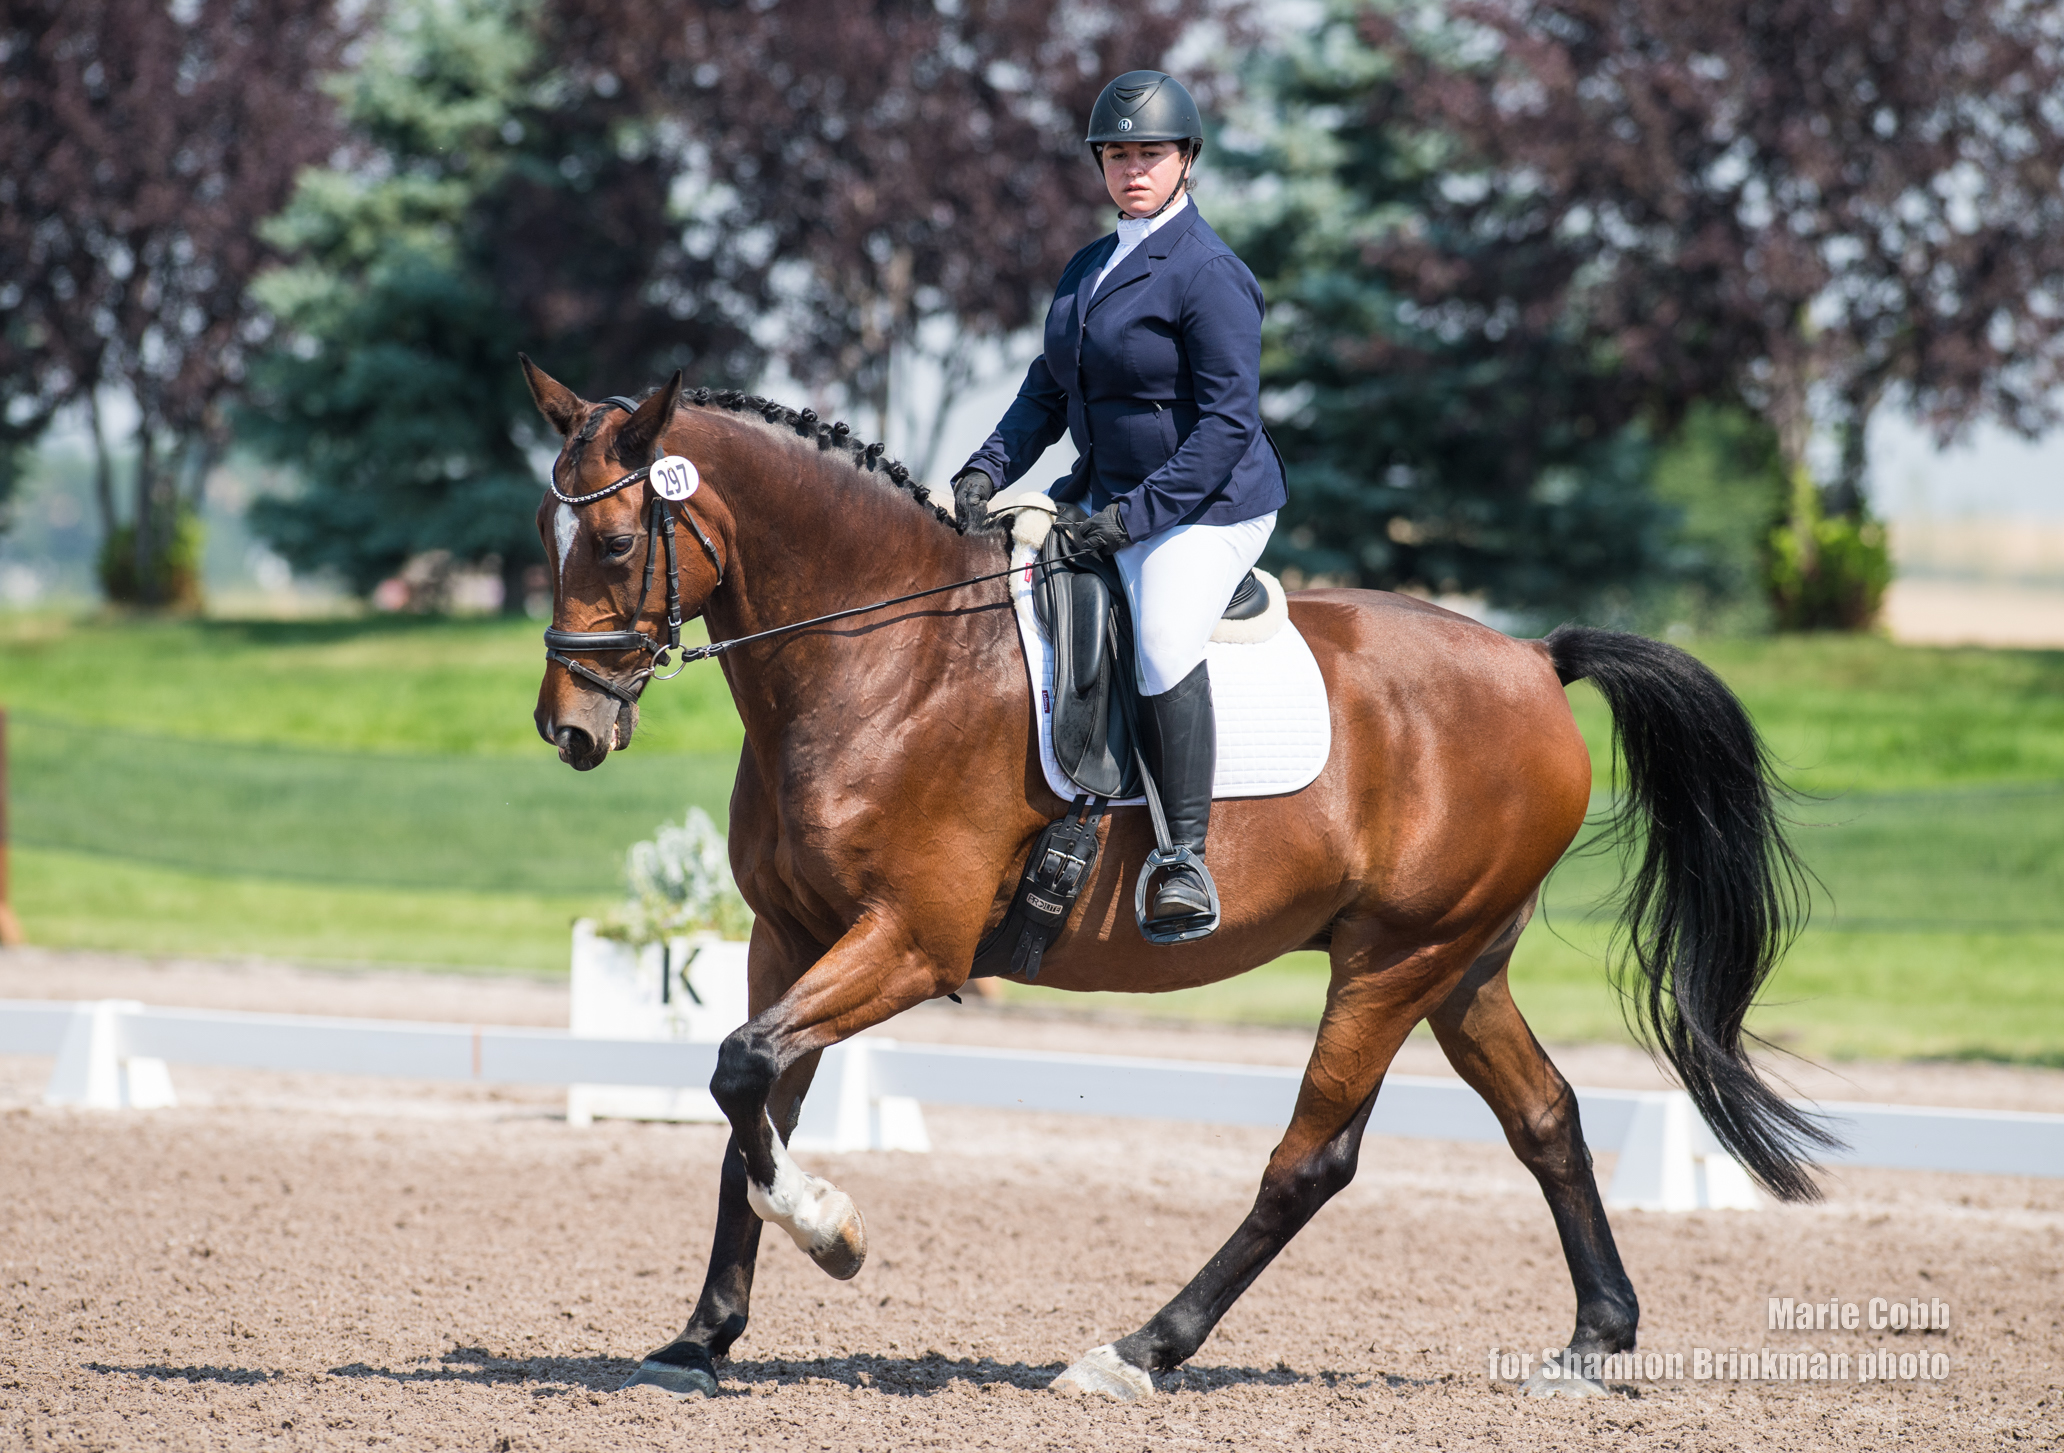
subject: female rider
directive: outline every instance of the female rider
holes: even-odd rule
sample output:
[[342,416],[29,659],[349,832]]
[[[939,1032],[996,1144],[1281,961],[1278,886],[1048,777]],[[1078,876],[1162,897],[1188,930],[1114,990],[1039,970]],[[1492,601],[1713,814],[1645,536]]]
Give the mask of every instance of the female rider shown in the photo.
[[[1258,390],[1263,297],[1251,272],[1214,233],[1188,198],[1191,170],[1202,146],[1201,118],[1186,88],[1158,71],[1132,71],[1109,83],[1095,103],[1086,136],[1119,214],[1116,231],[1077,253],[1061,276],[1045,325],[1044,347],[999,426],[953,481],[962,517],[971,517],[1067,430],[1080,456],[1071,478],[1050,492],[1057,503],[1077,503],[1090,517],[1070,527],[1077,547],[1115,556],[1136,628],[1143,756],[1159,787],[1172,839],[1203,855],[1210,812],[1216,741],[1205,645],[1236,587],[1260,556],[1285,497],[1284,472],[1260,420]],[[1158,933],[1195,936],[1215,926],[1207,878],[1200,862],[1171,867],[1151,900],[1147,924]]]

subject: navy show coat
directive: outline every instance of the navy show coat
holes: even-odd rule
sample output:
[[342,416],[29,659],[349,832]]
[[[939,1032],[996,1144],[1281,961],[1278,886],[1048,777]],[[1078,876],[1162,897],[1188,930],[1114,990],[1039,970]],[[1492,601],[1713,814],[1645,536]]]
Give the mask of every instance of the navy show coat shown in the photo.
[[1215,235],[1192,202],[1130,252],[1099,289],[1095,279],[1118,246],[1115,232],[1076,253],[1061,277],[1046,321],[1043,350],[997,429],[963,467],[983,470],[999,488],[1020,479],[1043,450],[1067,430],[1080,456],[1073,476],[1050,492],[1057,502],[1080,504],[1093,512],[1116,500],[1131,538],[1139,541],[1179,523],[1231,524],[1268,514],[1287,500],[1282,466],[1264,429],[1259,408],[1260,329],[1265,303],[1250,269]]

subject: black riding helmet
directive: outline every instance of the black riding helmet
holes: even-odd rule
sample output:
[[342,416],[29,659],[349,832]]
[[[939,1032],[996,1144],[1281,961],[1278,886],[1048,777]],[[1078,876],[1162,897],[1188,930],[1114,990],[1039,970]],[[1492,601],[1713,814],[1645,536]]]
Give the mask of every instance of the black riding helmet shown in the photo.
[[1118,141],[1183,141],[1193,143],[1192,151],[1202,146],[1203,130],[1199,110],[1187,89],[1164,72],[1137,69],[1117,77],[1103,89],[1093,108],[1085,140],[1092,148]]
[[1103,89],[1093,108],[1085,140],[1101,168],[1103,144],[1125,141],[1173,141],[1183,143],[1183,178],[1153,215],[1158,217],[1190,189],[1190,170],[1202,150],[1203,136],[1200,112],[1187,89],[1163,72],[1137,69],[1117,77]]

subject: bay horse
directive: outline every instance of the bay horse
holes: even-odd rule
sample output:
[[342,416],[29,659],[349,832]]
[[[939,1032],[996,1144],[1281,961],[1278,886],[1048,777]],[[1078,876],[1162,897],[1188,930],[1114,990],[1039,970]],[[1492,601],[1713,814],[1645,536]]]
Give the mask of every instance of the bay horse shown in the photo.
[[[1610,703],[1626,779],[1621,824],[1638,859],[1621,910],[1639,1019],[1717,1134],[1762,1186],[1784,1200],[1817,1195],[1804,1158],[1820,1128],[1765,1086],[1745,1054],[1743,1021],[1800,912],[1799,865],[1784,840],[1769,763],[1743,707],[1687,652],[1634,635],[1565,626],[1541,640],[1517,640],[1426,602],[1375,590],[1315,589],[1290,596],[1289,615],[1316,655],[1329,692],[1333,750],[1320,776],[1300,792],[1217,803],[1210,853],[1225,907],[1215,935],[1173,947],[1148,944],[1131,921],[1129,887],[1154,843],[1143,809],[1112,810],[1092,878],[1039,973],[1061,990],[1162,992],[1217,982],[1301,948],[1329,953],[1331,985],[1290,1124],[1266,1164],[1252,1209],[1208,1265],[1140,1329],[1083,1355],[1054,1384],[1135,1399],[1194,1354],[1232,1304],[1356,1169],[1359,1146],[1388,1065],[1415,1024],[1427,1020],[1454,1069],[1487,1101],[1547,1199],[1576,1290],[1573,1355],[1630,1351],[1639,1307],[1603,1210],[1575,1099],[1513,1004],[1506,967],[1543,884],[1585,821],[1593,773],[1563,687],[1589,678]],[[762,1223],[773,1221],[831,1276],[856,1275],[867,1253],[863,1220],[844,1192],[798,1166],[785,1147],[822,1050],[965,983],[979,940],[1002,916],[1035,836],[1068,806],[1044,782],[1007,574],[1008,533],[949,515],[902,469],[837,425],[738,392],[684,391],[680,374],[639,400],[586,401],[522,359],[536,405],[565,442],[536,519],[553,575],[553,626],[534,721],[565,762],[585,772],[629,744],[667,625],[651,582],[660,550],[679,613],[700,614],[716,643],[971,577],[990,577],[910,604],[739,644],[719,657],[746,734],[730,806],[729,852],[739,888],[756,915],[749,951],[750,1020],[724,1040],[710,1090],[730,1123],[708,1275],[684,1329],[629,1380],[702,1396],[717,1391],[715,1365],[745,1331]],[[646,474],[659,455],[693,462],[692,494],[663,490]],[[1528,1390],[1603,1393],[1597,1382],[1566,1377]]]

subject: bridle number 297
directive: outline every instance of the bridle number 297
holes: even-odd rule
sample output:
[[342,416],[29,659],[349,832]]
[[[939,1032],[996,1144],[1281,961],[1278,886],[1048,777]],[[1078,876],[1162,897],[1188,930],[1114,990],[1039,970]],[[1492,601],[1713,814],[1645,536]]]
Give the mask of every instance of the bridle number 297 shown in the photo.
[[700,484],[698,472],[693,462],[682,456],[663,456],[652,465],[649,477],[654,488],[661,497],[671,501],[685,500],[694,494]]

